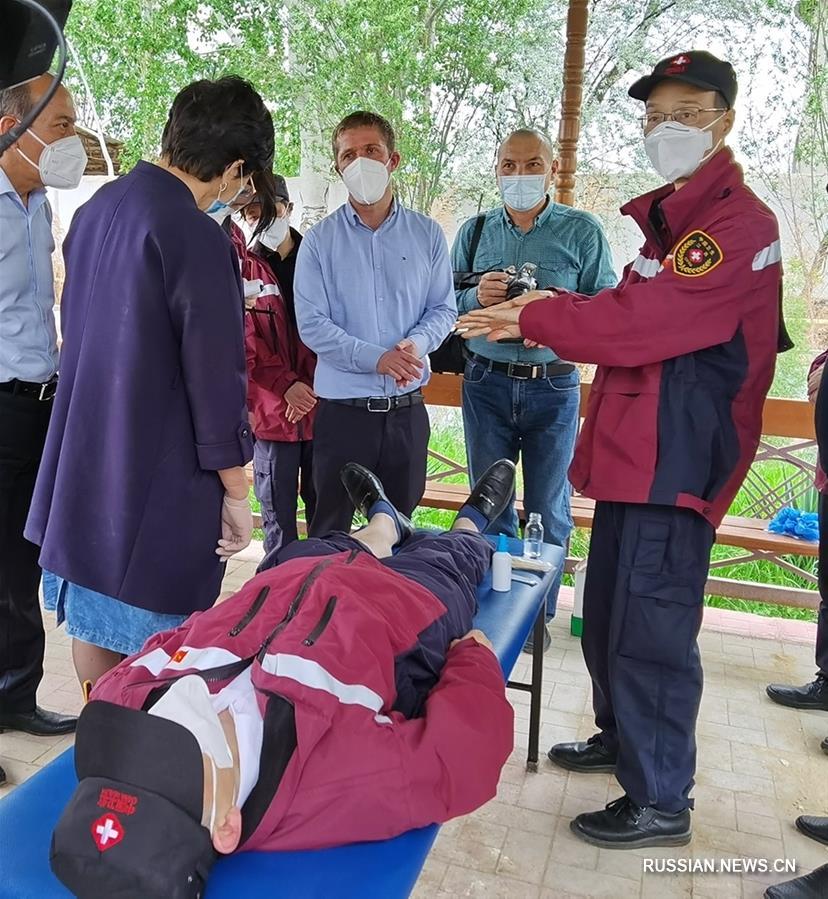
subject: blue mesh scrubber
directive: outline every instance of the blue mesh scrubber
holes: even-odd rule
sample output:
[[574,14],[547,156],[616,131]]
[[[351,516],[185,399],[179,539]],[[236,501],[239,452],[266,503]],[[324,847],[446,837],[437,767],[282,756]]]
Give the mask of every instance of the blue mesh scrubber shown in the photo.
[[773,533],[790,536],[809,541],[817,541],[819,537],[819,522],[817,513],[805,512],[791,507],[781,508],[769,523],[768,530]]

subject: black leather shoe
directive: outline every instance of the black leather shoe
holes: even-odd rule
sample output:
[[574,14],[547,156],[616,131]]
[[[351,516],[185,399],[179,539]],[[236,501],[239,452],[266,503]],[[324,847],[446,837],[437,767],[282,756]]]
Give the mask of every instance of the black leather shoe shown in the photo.
[[0,768],[0,786],[6,785],[5,784],[7,779],[5,770],[1,767]]
[[663,813],[651,807],[638,806],[626,795],[607,805],[602,811],[578,815],[570,824],[571,831],[588,843],[604,848],[617,849],[633,849],[656,846],[681,846],[691,842],[692,832],[689,808],[674,814]]
[[352,503],[359,512],[367,519],[370,508],[378,501],[386,502],[393,509],[400,536],[399,543],[403,542],[414,533],[414,527],[411,521],[394,507],[387,498],[382,483],[374,473],[358,463],[349,462],[341,470],[340,479]]
[[601,743],[599,735],[595,735],[585,742],[575,742],[556,744],[548,752],[548,758],[558,766],[572,771],[590,773],[614,773],[616,764],[616,753],[610,751]]
[[795,824],[798,830],[805,835],[821,843],[828,845],[828,817],[800,816],[796,819]]
[[37,736],[52,736],[72,733],[76,730],[77,717],[57,713],[45,710],[37,706],[33,712],[27,713],[0,713],[0,733],[7,731],[18,731]]
[[821,746],[821,748],[824,753],[828,754],[828,737],[827,737],[822,741]]
[[490,466],[481,476],[472,488],[465,505],[472,507],[482,515],[490,525],[507,507],[513,496],[516,470],[515,464],[506,459],[501,459]]
[[[552,641],[551,636],[549,633],[548,628],[545,624],[544,628],[542,652],[544,653],[551,647]],[[522,650],[522,652],[532,655],[534,648],[534,634],[531,632],[529,637],[526,641]]]
[[768,888],[764,893],[765,899],[825,899],[828,895],[828,863],[806,875]]
[[769,685],[766,689],[767,694],[771,700],[783,706],[800,709],[821,710],[828,711],[828,679],[819,673],[813,682],[800,686],[794,686],[775,684]]

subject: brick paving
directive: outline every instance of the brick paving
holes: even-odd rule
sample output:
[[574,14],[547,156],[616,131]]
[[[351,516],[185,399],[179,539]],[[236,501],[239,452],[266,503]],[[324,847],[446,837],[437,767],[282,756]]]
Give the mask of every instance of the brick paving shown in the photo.
[[[814,625],[708,609],[700,640],[706,679],[698,729],[699,751],[693,842],[679,849],[614,852],[592,847],[576,839],[568,829],[571,816],[596,809],[621,793],[613,776],[567,773],[544,761],[538,774],[526,773],[523,764],[528,731],[528,694],[511,693],[516,712],[515,751],[503,773],[497,798],[475,813],[443,826],[415,890],[416,899],[479,897],[486,899],[674,899],[760,899],[767,884],[790,878],[791,874],[645,873],[645,859],[796,859],[801,872],[828,862],[828,849],[798,834],[792,820],[801,813],[828,814],[828,759],[818,747],[828,732],[828,713],[785,710],[768,701],[763,690],[769,681],[803,683],[813,677]],[[542,750],[555,741],[588,737],[592,732],[589,684],[578,641],[568,634],[572,592],[564,589],[552,631],[554,644],[544,659]],[[39,695],[40,704],[60,711],[79,712],[81,704],[66,633],[55,628],[53,616],[46,612],[47,633],[46,672]],[[0,760],[11,782],[0,793],[8,793],[71,745],[71,737],[44,739],[11,733],[0,735]],[[255,546],[229,564],[224,589],[231,592],[252,576],[261,548]],[[521,659],[515,676],[528,679],[528,658]]]

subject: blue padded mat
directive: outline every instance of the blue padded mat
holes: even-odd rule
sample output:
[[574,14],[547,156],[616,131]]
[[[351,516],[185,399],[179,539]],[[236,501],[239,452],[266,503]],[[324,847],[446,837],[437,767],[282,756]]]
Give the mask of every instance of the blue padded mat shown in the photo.
[[[439,829],[431,825],[383,842],[354,844],[333,849],[296,852],[240,853],[221,859],[213,868],[205,895],[206,899],[280,896],[286,899],[393,899],[409,896]],[[76,785],[71,748],[0,802],[0,899],[48,899],[72,896],[50,872],[48,857],[51,834],[62,810]],[[552,582],[554,570],[539,578],[534,587],[514,581],[511,594],[493,593],[488,577],[479,588],[479,610],[475,623],[491,639],[506,677],[511,673]],[[543,557],[557,567],[563,563],[563,550],[546,545]],[[510,550],[518,555],[523,548],[519,540],[511,541]]]

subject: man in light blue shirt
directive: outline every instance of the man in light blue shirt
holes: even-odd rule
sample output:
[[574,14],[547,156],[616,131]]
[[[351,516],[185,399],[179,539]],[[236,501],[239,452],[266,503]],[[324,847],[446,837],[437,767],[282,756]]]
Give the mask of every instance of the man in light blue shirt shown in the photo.
[[[565,546],[572,527],[567,474],[574,448],[579,416],[579,379],[577,370],[546,347],[527,348],[521,344],[498,344],[479,338],[468,341],[462,404],[470,479],[473,483],[499,457],[522,461],[525,511],[541,513],[546,542]],[[476,251],[472,254],[476,218],[467,221],[460,229],[452,249],[452,268],[458,272],[484,272],[478,287],[456,291],[460,313],[505,301],[509,276],[502,269],[527,263],[537,264],[536,278],[539,288],[556,287],[591,295],[617,283],[609,248],[599,223],[591,214],[553,202],[548,194],[558,167],[550,140],[537,131],[521,129],[508,136],[499,149],[496,172],[504,205],[484,213]],[[513,504],[491,527],[492,532],[518,536],[518,518]],[[549,608],[554,609],[560,580],[549,594]]]
[[439,346],[457,318],[448,246],[437,222],[405,207],[394,198],[389,176],[401,162],[391,124],[373,112],[355,112],[344,119],[333,132],[333,149],[336,167],[349,191],[349,201],[308,232],[299,250],[294,280],[296,316],[302,341],[318,355],[314,389],[320,401],[314,426],[314,485],[318,503],[308,531],[313,536],[350,528],[354,509],[338,476],[345,462],[358,462],[378,474],[391,502],[409,516],[424,493],[429,426],[421,389],[429,377],[427,354]]
[[[51,212],[44,186],[68,187],[79,182],[87,159],[75,131],[75,113],[70,94],[61,86],[30,128],[0,158],[0,536],[0,730],[18,730],[37,735],[53,735],[74,731],[75,718],[46,711],[36,705],[36,691],[42,677],[45,640],[38,595],[40,575],[38,548],[23,537],[55,393],[58,358],[53,289]],[[0,134],[6,134],[26,117],[52,84],[51,76],[45,75],[25,85],[0,91]],[[0,785],[6,776],[0,768]]]

